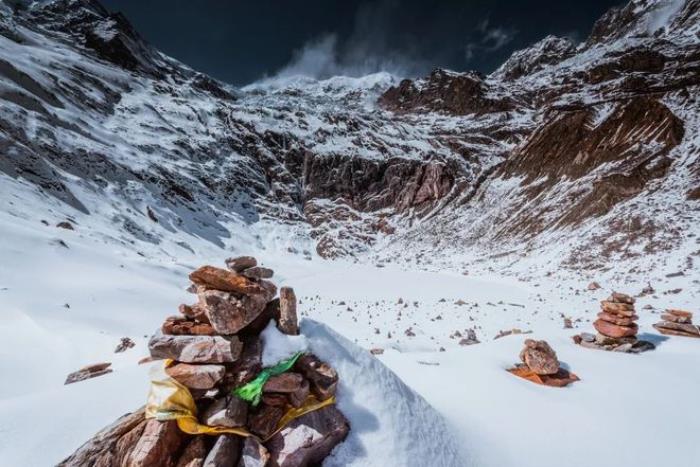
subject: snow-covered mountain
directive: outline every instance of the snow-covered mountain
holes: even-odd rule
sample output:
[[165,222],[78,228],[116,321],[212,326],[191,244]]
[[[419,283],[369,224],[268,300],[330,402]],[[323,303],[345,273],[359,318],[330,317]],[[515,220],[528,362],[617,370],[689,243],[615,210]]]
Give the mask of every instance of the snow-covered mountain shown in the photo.
[[[51,0],[20,8],[2,3],[0,25],[1,173],[3,193],[47,199],[77,222],[128,244],[142,242],[191,248],[187,240],[197,236],[222,247],[230,241],[234,226],[267,223],[287,226],[277,242],[294,237],[324,257],[351,256],[385,262],[441,263],[458,269],[488,260],[488,267],[508,268],[514,259],[534,255],[534,270],[573,266],[605,271],[612,260],[622,260],[637,271],[663,265],[672,270],[689,268],[697,255],[698,207],[700,185],[697,90],[700,83],[700,4],[696,1],[634,1],[601,17],[583,45],[551,36],[515,54],[490,76],[437,70],[422,79],[400,81],[384,72],[360,78],[337,77],[322,81],[298,78],[262,82],[234,90],[160,53],[144,41],[121,14],[111,14],[93,0]],[[40,213],[15,207],[18,214],[31,217]]]

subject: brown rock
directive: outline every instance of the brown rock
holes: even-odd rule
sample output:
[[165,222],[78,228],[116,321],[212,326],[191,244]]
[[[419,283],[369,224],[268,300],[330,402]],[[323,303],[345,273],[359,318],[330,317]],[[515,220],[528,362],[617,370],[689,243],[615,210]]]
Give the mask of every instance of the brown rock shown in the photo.
[[520,354],[520,359],[535,373],[539,375],[547,375],[556,374],[559,370],[559,363],[556,354],[546,341],[538,341],[531,339],[526,339],[524,347]]
[[632,305],[635,303],[635,299],[632,297],[626,294],[615,292],[614,291],[608,299],[608,301],[616,303],[622,303]]
[[176,467],[201,467],[208,453],[208,449],[205,442],[206,438],[203,436],[194,436],[190,440],[177,462]]
[[242,440],[240,436],[224,434],[225,435],[219,435],[214,445],[205,459],[202,467],[230,467],[235,466],[238,462],[241,454]]
[[279,315],[279,299],[275,298],[267,303],[261,313],[249,324],[238,333],[238,335],[245,336],[258,336],[267,326],[272,319],[276,319]]
[[274,272],[272,269],[263,267],[255,266],[257,267],[252,267],[244,270],[241,274],[251,279],[257,280],[264,279],[268,279],[273,277]]
[[199,305],[204,311],[208,319],[216,333],[224,335],[231,335],[236,334],[245,327],[253,322],[263,311],[267,301],[265,296],[261,295],[254,295],[238,296],[234,294],[217,290],[207,290],[197,295],[200,301]]
[[675,316],[679,318],[684,318],[692,321],[693,313],[688,311],[677,309],[667,309],[665,313]]
[[239,358],[231,367],[225,378],[225,386],[229,389],[233,389],[245,384],[255,378],[262,369],[262,343],[259,338],[250,338],[245,341],[244,349]]
[[384,353],[384,349],[382,348],[373,348],[369,350],[372,355],[381,355]]
[[278,322],[278,327],[282,333],[290,335],[298,335],[299,333],[296,305],[296,297],[294,291],[291,287],[282,287],[280,290],[280,312]]
[[235,272],[239,273],[249,268],[257,266],[257,261],[254,257],[250,256],[241,256],[239,257],[231,258],[224,260],[227,268]]
[[124,463],[130,467],[170,467],[174,462],[174,457],[185,439],[186,435],[178,428],[176,421],[160,421],[151,419],[146,422],[143,433]]
[[105,363],[101,363],[89,365],[79,370],[68,375],[64,383],[66,385],[100,376],[110,373],[113,371],[110,367],[111,363],[107,362]]
[[265,467],[270,457],[269,453],[265,447],[253,437],[246,437],[243,443],[242,453],[237,467]]
[[141,409],[133,413],[125,415],[99,432],[79,448],[70,456],[58,464],[59,467],[110,466],[117,466],[124,465],[123,460],[127,458],[144,430],[146,423],[144,410]]
[[262,395],[262,402],[267,405],[277,407],[286,407],[290,402],[287,394],[271,393],[267,393]]
[[559,369],[556,374],[546,375],[540,375],[531,370],[527,365],[519,365],[514,368],[508,369],[507,371],[517,376],[538,384],[554,387],[564,387],[579,380],[578,376],[562,368]]
[[605,334],[598,333],[595,337],[595,343],[599,345],[606,346],[617,346],[625,344],[633,344],[637,342],[637,338],[633,336],[634,337],[621,337],[617,338],[604,335]]
[[295,365],[294,369],[311,382],[311,392],[320,400],[326,400],[335,394],[338,382],[338,376],[336,371],[329,365],[322,361],[312,354],[305,354],[298,359]]
[[635,311],[633,306],[628,304],[620,303],[616,303],[609,301],[601,301],[601,308],[603,311],[625,317],[630,317],[635,315]]
[[74,228],[72,224],[70,222],[66,221],[63,221],[56,224],[56,227],[61,228],[68,230],[74,230]]
[[199,389],[203,390],[210,389],[220,382],[224,375],[226,369],[223,365],[207,364],[198,364],[178,363],[166,369],[167,374],[185,386],[191,389]]
[[592,291],[600,289],[602,287],[596,282],[594,281],[590,283],[589,284],[587,287],[588,290]]
[[[700,337],[700,327],[690,324],[675,323],[665,321],[667,322],[658,323],[653,325],[656,329],[663,333],[674,335],[681,335],[691,337]],[[675,333],[669,332],[671,331],[675,331]]]
[[282,417],[286,411],[284,407],[278,407],[261,404],[255,414],[250,417],[249,416],[248,425],[249,430],[264,439],[268,437],[273,433]]
[[636,336],[639,327],[635,324],[628,326],[622,326],[614,324],[598,319],[593,324],[594,328],[600,333],[610,337],[620,338],[623,337],[631,337]]
[[260,285],[246,277],[227,270],[218,268],[211,266],[204,266],[191,273],[189,277],[191,281],[198,285],[201,285],[213,289],[247,295],[252,295],[264,293],[263,289]]
[[[208,324],[209,322],[203,309],[197,305],[191,306],[185,304],[181,304],[178,309],[181,314],[188,318],[204,323]],[[199,293],[195,286],[195,291],[192,293]],[[203,288],[202,287],[202,291],[207,289]]]
[[161,329],[163,334],[174,335],[214,335],[215,333],[213,327],[209,324],[196,321],[187,318],[175,316],[173,316],[166,318]]
[[236,361],[242,351],[242,344],[235,335],[230,337],[216,336],[176,336],[157,333],[149,342],[149,350],[153,358],[171,359],[186,363],[227,363]]
[[318,464],[332,451],[335,446],[344,440],[350,429],[348,422],[343,415],[335,406],[333,405],[306,414],[292,421],[266,443],[272,465],[282,467],[302,467]]
[[292,372],[287,372],[279,375],[270,377],[263,387],[263,392],[286,393],[292,393],[297,391],[301,388],[304,379],[301,374]]
[[135,343],[128,337],[124,337],[120,339],[120,343],[118,345],[115,349],[115,353],[121,353],[135,346]]
[[692,320],[690,318],[667,313],[663,313],[662,315],[661,313],[661,319],[665,321],[676,323],[685,324],[692,324]]
[[638,315],[633,315],[629,317],[623,317],[612,313],[604,312],[604,311],[597,314],[597,317],[603,320],[613,324],[624,326],[628,326],[635,323],[633,322],[638,319]]
[[248,413],[248,403],[234,395],[229,394],[225,397],[215,400],[202,414],[201,419],[203,423],[210,426],[237,427],[245,426]]
[[310,385],[308,381],[304,379],[300,387],[294,392],[288,394],[289,402],[293,407],[298,408],[303,405],[310,394]]

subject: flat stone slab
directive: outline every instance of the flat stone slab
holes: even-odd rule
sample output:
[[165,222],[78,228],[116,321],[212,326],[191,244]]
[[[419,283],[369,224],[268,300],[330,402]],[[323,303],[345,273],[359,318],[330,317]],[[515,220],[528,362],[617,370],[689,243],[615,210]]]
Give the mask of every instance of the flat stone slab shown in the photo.
[[580,380],[578,376],[562,368],[560,368],[555,374],[545,375],[540,375],[534,372],[526,365],[516,365],[516,366],[506,370],[514,375],[540,385],[543,385],[553,387],[565,387],[572,383]]
[[677,336],[700,338],[700,327],[692,324],[687,324],[665,321],[663,322],[654,324],[653,327],[663,334]]
[[186,363],[230,363],[236,361],[240,355],[242,348],[242,342],[235,336],[225,336],[175,335],[164,335],[158,331],[149,342],[150,355],[154,358],[171,359]]
[[652,343],[648,341],[640,340],[633,342],[626,342],[615,344],[601,344],[595,341],[590,341],[581,337],[584,335],[574,335],[572,338],[574,343],[582,347],[599,350],[627,353],[632,353],[636,354],[648,351],[655,350],[656,346]]

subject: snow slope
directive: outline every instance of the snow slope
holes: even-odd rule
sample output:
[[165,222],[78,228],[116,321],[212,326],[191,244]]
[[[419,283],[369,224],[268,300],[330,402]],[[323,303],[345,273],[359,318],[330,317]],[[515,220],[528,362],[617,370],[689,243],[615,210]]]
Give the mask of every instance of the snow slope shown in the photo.
[[[283,248],[259,247],[243,240],[222,250],[204,241],[192,245],[196,253],[173,259],[145,242],[135,254],[133,246],[80,233],[81,223],[71,232],[2,213],[3,245],[0,251],[0,294],[4,312],[0,333],[2,343],[0,401],[0,457],[5,465],[39,466],[55,463],[120,414],[143,405],[147,390],[147,368],[136,364],[146,353],[147,336],[179,303],[192,299],[184,290],[189,270],[202,263],[220,264],[225,255],[252,253],[276,271],[275,282],[295,287],[302,316],[319,322],[304,321],[303,328],[313,350],[329,359],[342,376],[340,405],[357,429],[329,465],[340,465],[351,457],[360,465],[418,465],[533,466],[582,465],[693,466],[699,454],[700,413],[696,403],[700,379],[692,370],[700,357],[700,348],[695,340],[659,336],[651,326],[664,307],[695,307],[698,293],[662,294],[693,279],[684,276],[653,283],[659,294],[638,299],[641,334],[659,345],[656,351],[641,355],[621,355],[574,347],[569,335],[591,328],[598,304],[612,288],[636,293],[647,283],[601,283],[604,289],[591,293],[584,278],[525,282],[492,274],[474,275],[420,271],[409,267],[360,265],[344,261],[305,260]],[[562,390],[534,386],[503,371],[517,360],[524,337],[547,338],[561,358],[583,380]],[[114,374],[63,387],[65,374],[96,361],[113,361]],[[482,343],[464,348],[450,335],[473,327]],[[492,339],[499,331],[515,327],[533,331],[532,335]],[[138,345],[122,354],[112,353],[121,336],[131,337]],[[562,314],[573,318],[576,330],[562,330]],[[373,358],[367,349],[384,347],[384,354]],[[380,362],[397,374],[408,386],[396,380]],[[345,338],[327,329],[326,325],[342,333]],[[416,336],[403,333],[410,326]]]

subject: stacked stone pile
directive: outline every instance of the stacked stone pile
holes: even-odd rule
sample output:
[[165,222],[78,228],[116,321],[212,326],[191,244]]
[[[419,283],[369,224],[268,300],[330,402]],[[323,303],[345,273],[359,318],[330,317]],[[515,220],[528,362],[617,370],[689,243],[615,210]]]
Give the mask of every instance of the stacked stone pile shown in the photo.
[[539,341],[527,338],[524,342],[524,347],[520,353],[520,358],[523,364],[517,364],[515,367],[508,370],[510,373],[536,383],[549,386],[558,387],[564,387],[571,383],[580,380],[576,375],[561,367],[555,352],[545,340]]
[[662,321],[653,325],[657,330],[663,334],[670,335],[700,338],[700,327],[693,324],[692,322],[693,314],[689,311],[674,309],[667,309],[665,313],[661,315]]
[[[251,434],[248,438],[237,434],[189,435],[180,430],[175,420],[163,421],[145,418],[143,410],[126,417],[96,436],[65,461],[62,465],[197,466],[304,466],[319,464],[349,432],[349,423],[334,404],[322,405],[323,401],[332,402],[338,383],[338,375],[332,367],[310,352],[297,356],[288,370],[267,379],[257,400],[243,400],[235,391],[255,379],[262,371],[263,342],[259,334],[273,321],[283,334],[299,335],[296,311],[296,298],[292,288],[282,288],[278,299],[276,286],[270,280],[274,271],[257,265],[254,257],[240,257],[226,260],[228,270],[205,265],[189,275],[193,285],[188,289],[199,297],[194,305],[180,305],[180,315],[168,317],[149,343],[151,358],[172,360],[165,370],[168,375],[188,389],[196,404],[198,422],[209,427],[238,429]],[[304,414],[290,420],[288,415],[296,410]]]
[[635,310],[635,298],[622,293],[613,292],[608,299],[601,302],[601,311],[597,314],[598,319],[592,323],[598,334],[583,333],[573,337],[576,343],[585,347],[621,352],[638,353],[656,348],[652,343],[637,339],[638,326],[635,322],[639,319]]

